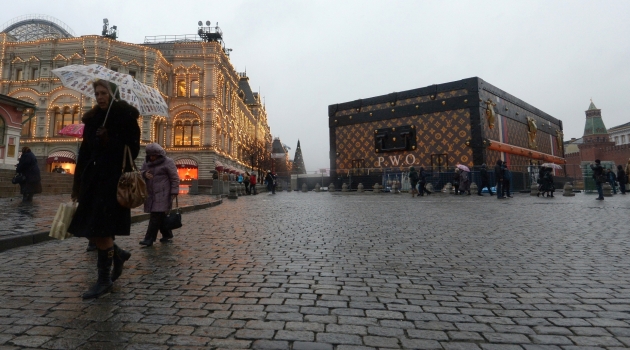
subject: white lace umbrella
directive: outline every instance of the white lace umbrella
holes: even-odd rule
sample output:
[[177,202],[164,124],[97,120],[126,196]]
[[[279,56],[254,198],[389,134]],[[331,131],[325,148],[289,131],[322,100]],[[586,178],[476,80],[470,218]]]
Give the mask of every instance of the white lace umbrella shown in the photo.
[[69,88],[87,96],[94,98],[93,82],[100,79],[116,84],[117,88],[114,95],[118,92],[120,98],[138,109],[141,115],[159,115],[168,117],[168,106],[160,94],[157,89],[148,86],[139,82],[131,75],[115,72],[101,65],[95,64],[89,65],[70,65],[52,70],[52,73],[59,77],[63,86]]

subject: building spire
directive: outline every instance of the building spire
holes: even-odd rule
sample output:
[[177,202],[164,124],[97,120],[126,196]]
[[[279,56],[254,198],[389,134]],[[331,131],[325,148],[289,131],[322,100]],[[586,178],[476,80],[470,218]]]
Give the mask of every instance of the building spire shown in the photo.
[[[608,133],[601,116],[601,110],[597,108],[594,104],[591,100],[588,110],[585,111],[586,116],[586,120],[584,132],[583,138],[590,139],[590,136],[596,135],[607,137]],[[597,136],[596,139],[600,139]]]

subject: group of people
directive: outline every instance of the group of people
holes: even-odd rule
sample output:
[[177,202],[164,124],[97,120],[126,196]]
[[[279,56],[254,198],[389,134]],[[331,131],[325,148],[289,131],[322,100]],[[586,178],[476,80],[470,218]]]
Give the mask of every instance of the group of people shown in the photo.
[[630,158],[625,168],[621,165],[617,165],[617,175],[610,169],[604,169],[599,159],[596,159],[594,164],[589,165],[593,173],[592,176],[595,182],[598,195],[597,200],[604,200],[603,189],[603,184],[608,183],[611,187],[614,194],[617,194],[617,182],[619,185],[619,190],[621,194],[626,195],[626,184],[630,184],[628,176],[630,172]]
[[417,195],[422,196],[425,194],[429,195],[433,193],[426,189],[426,178],[427,176],[423,167],[419,167],[419,171],[415,171],[415,167],[410,167],[409,176],[411,187],[411,193],[413,198]]
[[246,171],[245,174],[239,174],[237,178],[237,182],[240,183],[244,184],[246,193],[248,195],[255,195],[257,194],[256,187],[256,176],[254,173],[250,174]]

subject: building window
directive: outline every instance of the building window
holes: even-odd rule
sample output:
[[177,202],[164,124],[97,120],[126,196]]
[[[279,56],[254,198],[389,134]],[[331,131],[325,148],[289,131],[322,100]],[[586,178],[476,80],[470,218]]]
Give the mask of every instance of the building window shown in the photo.
[[78,113],[78,107],[71,108],[67,106],[62,109],[58,108],[55,109],[55,117],[54,128],[52,137],[60,137],[59,132],[64,127],[71,124],[79,123],[80,119]]
[[39,78],[38,69],[39,68],[32,68],[31,73],[31,80],[35,80]]
[[621,137],[621,144],[625,144],[626,142],[626,137],[627,136],[623,135]]
[[191,83],[191,97],[199,97],[199,81],[197,80],[192,80]]
[[109,68],[111,69],[109,70],[115,71],[113,72],[118,72],[118,67],[113,66]]
[[129,72],[130,73],[128,74],[134,78],[136,78],[136,71],[134,70],[130,70]]
[[27,115],[23,115],[22,117],[22,121],[21,136],[23,138],[29,138],[33,136],[32,133],[32,125],[34,118],[29,118],[31,117]]
[[16,69],[16,80],[21,81],[19,80],[23,80],[23,70],[21,69]]
[[160,119],[161,120],[157,120],[154,124],[154,132],[155,138],[154,142],[164,146],[165,125],[165,124],[164,120]]
[[200,125],[198,120],[189,120],[179,120],[175,123],[174,134],[174,146],[200,146]]
[[178,80],[177,83],[177,96],[180,97],[185,97],[186,95],[186,84],[185,80]]
[[614,139],[615,144],[618,145],[619,143],[619,137],[615,136]]

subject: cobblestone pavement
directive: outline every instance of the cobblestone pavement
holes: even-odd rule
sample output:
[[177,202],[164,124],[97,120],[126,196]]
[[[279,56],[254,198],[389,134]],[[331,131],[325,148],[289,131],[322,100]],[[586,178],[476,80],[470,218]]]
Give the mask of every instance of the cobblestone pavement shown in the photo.
[[472,196],[433,196],[417,198],[390,194],[341,195],[325,193],[284,193],[243,197],[212,208],[183,214],[185,226],[176,232],[175,242],[141,249],[138,245],[147,223],[133,224],[131,237],[118,238],[117,242],[133,254],[112,293],[94,301],[82,301],[80,295],[95,278],[95,254],[84,252],[85,240],[50,241],[0,253],[0,348],[35,347],[54,349],[196,349],[221,348],[296,349],[562,349],[620,349],[630,347],[630,243],[627,224],[630,197],[617,196],[598,203],[591,195],[545,199],[521,195],[509,200]]
[[[21,197],[4,198],[0,198],[0,232],[0,239],[9,237],[35,233],[49,231],[52,222],[60,203],[71,201],[69,195],[38,195],[34,196],[33,202],[28,204],[22,203]],[[215,198],[215,196],[204,195],[192,196],[185,194],[179,194],[179,206],[195,205],[209,202]],[[132,215],[143,213],[143,207],[132,209]]]

